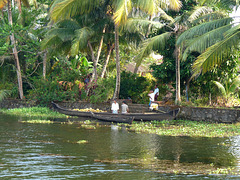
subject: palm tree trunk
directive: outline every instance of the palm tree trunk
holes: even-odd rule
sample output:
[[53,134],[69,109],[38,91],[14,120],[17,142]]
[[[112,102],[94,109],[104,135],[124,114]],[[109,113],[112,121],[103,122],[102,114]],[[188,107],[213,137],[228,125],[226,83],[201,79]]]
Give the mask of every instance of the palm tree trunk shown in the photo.
[[115,45],[116,61],[116,70],[117,68],[116,84],[115,91],[113,96],[114,100],[115,98],[119,98],[120,88],[120,74],[121,76],[120,69],[120,65],[119,50],[119,32],[118,25],[115,24]]
[[[13,31],[11,35],[10,34],[11,44],[13,47],[12,49],[15,60],[15,63],[17,71],[18,87],[20,99],[23,99],[24,98],[23,91],[22,78],[20,65],[19,60],[16,44],[15,39]],[[9,24],[12,26],[13,25],[12,16],[11,6],[11,2],[12,1],[8,0],[8,16]]]
[[186,99],[188,103],[189,101],[189,87],[191,79],[190,77],[187,81],[186,86]]
[[44,52],[43,63],[43,79],[46,79],[46,71],[47,57],[47,51]]
[[181,103],[180,88],[180,47],[176,47],[176,95],[175,104],[177,104]]
[[110,47],[110,48],[107,55],[105,63],[103,67],[102,74],[101,73],[101,78],[103,78],[105,74],[108,63],[110,58],[113,47]]
[[95,58],[93,49],[91,44],[89,40],[88,43],[88,45],[90,49],[93,63],[93,73],[91,78],[91,82],[93,79],[96,79],[97,73],[97,62]]
[[101,52],[104,38],[105,31],[106,29],[106,24],[103,29],[103,34],[100,41],[98,50],[96,58],[96,62],[98,63]]
[[134,73],[137,73],[138,71],[139,66],[137,62],[134,69]]

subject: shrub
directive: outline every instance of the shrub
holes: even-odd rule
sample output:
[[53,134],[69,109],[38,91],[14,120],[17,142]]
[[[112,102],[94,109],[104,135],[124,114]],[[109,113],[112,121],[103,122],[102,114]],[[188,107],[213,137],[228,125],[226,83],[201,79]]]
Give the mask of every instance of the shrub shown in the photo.
[[154,80],[146,77],[140,76],[137,74],[136,74],[129,72],[123,71],[121,74],[121,79],[120,92],[120,96],[119,94],[120,99],[126,99],[131,98],[132,100],[132,102],[141,103],[146,103],[148,100],[149,99],[147,95],[149,92],[151,86],[152,88]]
[[79,97],[79,93],[78,88],[71,87],[73,88],[70,90],[64,90],[62,86],[56,81],[50,81],[39,79],[41,80],[35,80],[35,89],[30,90],[28,96],[28,98],[38,100],[41,106],[44,106],[52,101],[74,100],[75,100]]
[[100,79],[97,81],[97,85],[96,85],[95,89],[93,89],[90,95],[90,102],[94,103],[99,102],[104,102],[112,98],[115,88],[115,78],[111,77],[108,78]]

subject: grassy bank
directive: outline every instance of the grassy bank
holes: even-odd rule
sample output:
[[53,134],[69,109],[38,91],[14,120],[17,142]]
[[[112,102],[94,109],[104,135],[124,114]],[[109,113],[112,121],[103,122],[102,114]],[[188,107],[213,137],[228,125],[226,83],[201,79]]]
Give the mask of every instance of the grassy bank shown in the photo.
[[32,107],[28,108],[24,108],[6,109],[0,109],[0,112],[5,114],[18,116],[27,117],[34,117],[51,118],[66,118],[67,116],[54,111],[49,109],[50,108],[44,107]]
[[230,124],[201,122],[182,120],[177,120],[173,121],[166,121],[147,123],[133,123],[128,129],[135,132],[140,133],[148,133],[160,135],[171,136],[181,136],[202,137],[228,137],[233,136],[240,135],[240,123],[234,124]]

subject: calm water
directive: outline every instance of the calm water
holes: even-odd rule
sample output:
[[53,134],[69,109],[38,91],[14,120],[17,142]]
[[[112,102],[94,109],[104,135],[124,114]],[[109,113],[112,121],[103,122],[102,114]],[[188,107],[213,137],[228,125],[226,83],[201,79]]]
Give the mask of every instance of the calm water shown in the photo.
[[[169,137],[144,134],[138,134],[121,129],[116,129],[115,126],[109,127],[99,127],[94,130],[85,129],[76,124],[69,125],[63,124],[36,124],[20,123],[18,118],[14,118],[9,116],[0,115],[0,179],[87,179],[100,179],[109,180],[156,179],[239,179],[240,176],[234,175],[207,175],[197,174],[193,175],[189,174],[176,175],[172,173],[159,172],[156,168],[148,166],[140,166],[123,162],[122,160],[136,159],[136,161],[142,159],[154,159],[162,161],[177,161],[181,163],[195,164],[194,163],[212,164],[220,166],[229,166],[240,167],[240,137],[222,138],[201,138],[179,137]],[[109,163],[103,162],[100,160],[107,160],[120,161],[117,163]],[[80,140],[87,140],[88,144],[76,144]],[[171,165],[165,168],[171,168]]]

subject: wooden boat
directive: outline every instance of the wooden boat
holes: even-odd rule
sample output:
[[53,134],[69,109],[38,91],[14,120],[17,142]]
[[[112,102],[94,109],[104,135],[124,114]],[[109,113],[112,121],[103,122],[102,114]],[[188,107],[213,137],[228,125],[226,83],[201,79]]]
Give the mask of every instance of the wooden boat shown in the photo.
[[52,101],[52,105],[54,109],[55,110],[60,113],[67,115],[73,116],[84,117],[92,117],[92,113],[90,112],[85,112],[73,110],[66,109],[61,107],[57,104],[53,102]]
[[[70,110],[62,108],[58,105],[57,104],[52,102],[53,108],[57,111],[64,114],[72,116],[85,117],[93,117],[100,120],[103,120],[115,122],[119,121],[119,122],[128,120],[125,118],[127,118],[131,119],[133,116],[135,122],[136,121],[152,121],[157,120],[155,121],[167,120],[171,120],[175,119],[178,114],[180,110],[180,108],[167,112],[157,112],[139,113],[135,113],[119,114],[115,114],[104,112],[99,113],[85,112]],[[126,119],[122,120],[120,120],[124,118]]]
[[131,124],[133,122],[134,118],[133,116],[127,116],[120,114],[104,113],[96,113],[92,112],[92,117],[99,120],[112,122],[119,123],[126,123]]
[[138,113],[129,113],[125,115],[128,116],[134,116],[134,120],[137,121],[152,121],[156,120],[154,121],[170,120],[174,120],[177,116],[180,111],[180,108],[167,112],[154,112]]
[[52,105],[54,109],[55,110],[60,113],[67,115],[73,116],[84,117],[92,118],[92,117],[96,119],[109,122],[122,123],[127,123],[131,124],[133,121],[134,117],[130,116],[122,116],[118,114],[106,113],[101,113],[85,112],[73,110],[66,109],[61,107],[57,104],[53,102],[52,101]]

